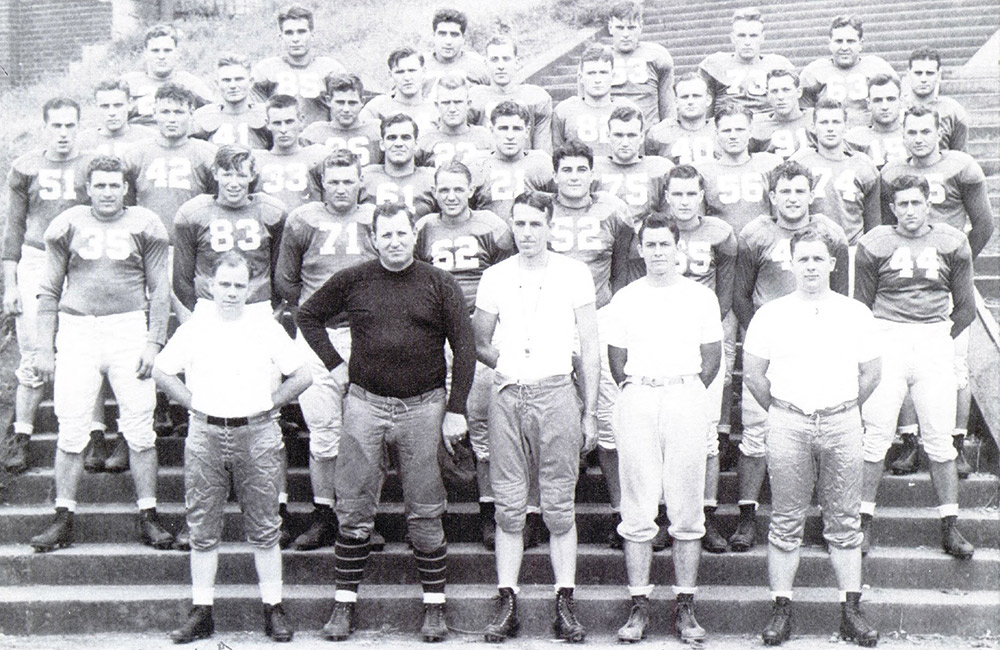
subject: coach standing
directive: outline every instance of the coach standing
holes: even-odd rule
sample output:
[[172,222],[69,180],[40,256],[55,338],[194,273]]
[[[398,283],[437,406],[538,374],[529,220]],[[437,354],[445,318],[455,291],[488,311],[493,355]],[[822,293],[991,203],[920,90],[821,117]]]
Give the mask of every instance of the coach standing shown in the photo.
[[[448,451],[466,432],[466,403],[475,371],[475,348],[462,290],[450,273],[414,259],[416,239],[414,212],[403,203],[381,203],[372,217],[373,240],[379,258],[336,273],[299,308],[298,323],[303,336],[329,371],[342,373],[343,360],[327,337],[326,322],[345,313],[351,330],[352,351],[347,370],[350,384],[344,406],[344,422],[335,482],[336,510],[340,525],[335,552],[336,589],[334,610],[322,633],[329,640],[345,640],[353,630],[354,605],[369,553],[369,542],[384,472],[382,457],[385,443],[397,446],[410,539],[424,594],[424,620],[421,633],[425,641],[440,641],[448,634],[444,619],[446,546],[441,520],[445,507],[446,495],[436,456],[442,439]],[[444,343],[447,339],[454,356],[450,392],[446,404]]]

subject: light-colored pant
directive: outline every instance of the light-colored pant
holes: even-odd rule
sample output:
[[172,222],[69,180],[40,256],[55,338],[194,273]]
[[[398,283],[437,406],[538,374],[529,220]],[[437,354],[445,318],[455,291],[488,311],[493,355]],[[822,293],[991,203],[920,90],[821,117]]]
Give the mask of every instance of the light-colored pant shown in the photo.
[[679,383],[656,386],[646,385],[633,378],[628,379],[619,397],[615,411],[615,422],[621,490],[621,521],[617,530],[624,539],[640,543],[651,541],[659,531],[655,520],[662,495],[670,519],[669,534],[677,540],[696,540],[704,536],[703,492],[705,480],[706,450],[702,433],[707,427],[710,406],[705,388],[697,374],[673,379]]
[[[346,367],[329,371],[299,332],[296,341],[304,355],[312,375],[313,381],[309,388],[301,394],[298,401],[304,419],[309,430],[309,445],[311,457],[319,459],[334,459],[338,454],[343,422],[343,403],[348,387]],[[350,361],[351,337],[349,328],[326,329],[331,342],[346,364]]]
[[20,356],[20,361],[15,373],[18,383],[26,387],[39,388],[43,386],[44,382],[35,370],[38,345],[37,338],[38,323],[37,319],[38,305],[38,292],[46,270],[46,253],[42,250],[23,244],[21,251],[21,258],[17,265],[17,287],[20,294],[22,311],[15,319],[16,333]]
[[147,344],[146,313],[137,311],[104,316],[81,316],[59,313],[56,340],[56,360],[54,380],[54,408],[59,424],[58,448],[68,453],[81,453],[88,443],[94,405],[106,374],[119,407],[119,429],[133,451],[143,451],[154,447],[153,412],[155,405],[155,385],[152,378],[139,380],[136,375],[139,358]]
[[950,336],[951,321],[930,324],[912,323],[901,323],[879,320],[882,366],[880,383],[863,406],[862,413],[865,427],[864,444],[865,461],[878,463],[883,460],[893,440],[898,414],[908,391],[916,411],[925,451],[932,462],[947,462],[956,458],[952,435],[955,423],[957,392],[954,370],[955,346]]

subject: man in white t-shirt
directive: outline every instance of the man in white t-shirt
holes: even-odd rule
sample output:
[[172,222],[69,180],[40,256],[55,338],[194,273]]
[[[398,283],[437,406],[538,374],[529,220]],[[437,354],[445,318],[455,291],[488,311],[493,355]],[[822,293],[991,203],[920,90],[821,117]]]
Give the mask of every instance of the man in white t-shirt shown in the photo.
[[614,427],[620,473],[622,521],[617,528],[624,541],[624,553],[632,606],[629,619],[618,631],[618,640],[633,643],[643,638],[649,621],[650,571],[652,560],[652,541],[658,533],[657,508],[662,495],[666,503],[672,537],[676,600],[672,629],[684,642],[703,641],[706,633],[694,616],[693,602],[706,519],[702,509],[707,453],[704,436],[712,420],[706,390],[719,371],[722,353],[722,328],[718,300],[712,290],[680,274],[677,266],[679,232],[676,225],[657,215],[647,218],[638,231],[639,252],[646,265],[646,276],[619,290],[609,305],[608,357],[613,377],[622,388],[616,404]]
[[873,314],[864,305],[831,290],[829,280],[835,265],[835,243],[830,234],[815,224],[795,232],[790,239],[791,269],[795,277],[796,291],[762,305],[750,322],[744,342],[743,379],[754,399],[769,413],[766,449],[772,496],[772,511],[768,540],[768,569],[774,605],[771,617],[762,634],[765,645],[777,646],[789,638],[791,630],[791,598],[807,511],[815,489],[822,511],[823,529],[839,590],[842,611],[840,636],[866,648],[876,646],[879,633],[866,622],[860,610],[862,557],[861,506],[863,465],[862,428],[860,408],[878,384],[882,369]]
[[[519,253],[484,270],[477,292],[473,322],[478,360],[496,371],[489,413],[490,475],[495,497],[496,553],[499,597],[494,617],[483,633],[486,642],[500,642],[518,633],[517,595],[529,490],[537,487],[543,520],[550,533],[550,555],[556,587],[556,617],[553,628],[558,637],[572,643],[583,642],[586,632],[575,616],[573,599],[577,550],[575,491],[579,469],[578,454],[592,450],[597,441],[597,407],[600,370],[594,284],[591,273],[584,263],[547,249],[552,232],[553,200],[545,194],[520,194],[515,200],[512,213],[512,230]],[[578,366],[584,397],[582,414],[571,373],[577,337],[582,361]],[[493,334],[499,324],[504,334],[494,343]]]
[[[283,443],[277,419],[280,407],[295,400],[311,383],[311,376],[300,350],[274,319],[245,310],[250,288],[249,261],[235,249],[220,257],[215,264],[211,287],[213,299],[181,326],[156,358],[153,374],[156,383],[170,398],[190,411],[189,431],[185,443],[185,497],[191,549],[192,607],[184,624],[169,635],[175,643],[186,643],[212,635],[214,628],[212,605],[225,506],[232,481],[244,518],[247,540],[252,547],[264,609],[265,634],[275,641],[290,641],[294,632],[282,607],[282,568],[279,542],[281,522],[278,499],[281,482],[281,454]],[[176,375],[184,373],[184,382]]]

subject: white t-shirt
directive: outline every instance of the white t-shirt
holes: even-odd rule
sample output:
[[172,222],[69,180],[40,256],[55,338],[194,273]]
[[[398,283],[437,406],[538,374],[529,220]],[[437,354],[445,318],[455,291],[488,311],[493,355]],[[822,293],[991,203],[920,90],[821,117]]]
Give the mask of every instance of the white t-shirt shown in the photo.
[[185,382],[192,394],[192,409],[217,417],[243,417],[269,410],[273,407],[272,392],[280,382],[280,375],[290,375],[304,364],[303,356],[284,330],[272,317],[247,312],[237,321],[227,321],[220,319],[214,303],[206,303],[195,311],[189,321],[180,326],[156,358],[155,367],[167,375],[185,374]]
[[671,286],[652,286],[646,276],[621,289],[613,298],[608,308],[610,313],[606,338],[608,344],[628,350],[625,372],[628,376],[671,377],[698,374],[702,367],[700,345],[720,341],[723,335],[718,300],[713,291],[691,279],[680,277]]
[[476,297],[476,308],[498,316],[498,325],[503,331],[503,337],[498,341],[499,355],[496,371],[521,382],[531,382],[548,376],[568,374],[572,371],[572,360],[576,330],[575,309],[596,302],[593,277],[584,263],[550,251],[545,268],[527,270],[520,267],[520,255],[515,255],[487,269],[482,275]]
[[743,348],[745,352],[769,361],[766,377],[770,380],[772,397],[791,403],[806,413],[835,406],[858,397],[858,364],[879,358],[878,337],[874,317],[868,308],[856,300],[832,292],[821,301],[804,300],[796,293],[767,302],[755,314],[748,327]]

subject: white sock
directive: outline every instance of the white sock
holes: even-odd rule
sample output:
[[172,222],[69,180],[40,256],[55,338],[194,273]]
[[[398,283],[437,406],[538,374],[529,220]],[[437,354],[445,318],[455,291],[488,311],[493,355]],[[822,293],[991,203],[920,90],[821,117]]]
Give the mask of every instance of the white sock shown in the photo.
[[334,499],[330,498],[318,497],[314,497],[312,502],[316,505],[320,505],[327,506],[332,508],[334,505]]
[[357,592],[352,591],[348,590],[335,590],[335,602],[348,603],[356,603],[358,595]]
[[[262,595],[266,604],[274,604],[281,601],[282,569],[282,563],[279,545],[267,548],[253,548],[255,566]],[[277,585],[277,599],[270,603],[265,593],[265,585],[272,589]]]
[[958,516],[958,503],[952,503],[950,504],[943,504],[938,506],[938,512],[940,519],[948,516]]
[[157,505],[157,501],[156,497],[148,497],[146,498],[142,498],[137,500],[137,506],[139,510],[155,509]]
[[520,589],[518,585],[508,585],[498,584],[498,590],[501,589],[508,588],[512,590],[515,596],[520,594]]
[[859,515],[860,514],[874,515],[875,506],[876,506],[875,502],[866,502],[862,501],[860,507]]
[[654,589],[654,585],[642,585],[640,586],[629,586],[628,589],[630,597],[634,597],[641,596],[649,597]]
[[423,592],[423,604],[445,604],[446,600],[444,592]]
[[14,421],[13,426],[15,434],[25,434],[30,436],[34,430],[34,424],[15,422]]
[[672,590],[675,596],[681,594],[689,594],[693,595],[697,593],[697,587],[681,587],[676,585],[672,586]]
[[288,501],[288,496],[287,492],[279,492],[278,499],[279,504],[282,504],[287,505]]
[[772,599],[776,599],[779,597],[784,597],[792,601],[793,591],[771,591]]
[[99,431],[106,434],[107,428],[103,422],[95,421],[90,424],[90,432]]
[[190,554],[190,567],[192,579],[192,600],[194,605],[212,605],[214,601],[214,588],[218,563],[218,548],[206,551],[191,549]]
[[75,500],[66,499],[62,498],[56,498],[54,504],[56,508],[66,508],[70,512],[75,512],[77,503]]

